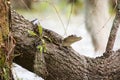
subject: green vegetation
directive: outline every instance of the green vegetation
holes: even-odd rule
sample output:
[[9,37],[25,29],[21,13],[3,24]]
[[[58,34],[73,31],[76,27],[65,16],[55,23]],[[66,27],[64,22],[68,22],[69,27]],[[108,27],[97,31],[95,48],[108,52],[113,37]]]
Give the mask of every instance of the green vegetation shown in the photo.
[[37,48],[39,51],[41,55],[42,53],[47,51],[46,46],[46,44],[43,38],[43,34],[42,36],[43,31],[42,26],[41,27],[40,23],[37,24],[38,29],[38,33],[40,34],[37,34],[36,32],[29,30],[28,31],[29,35],[34,36],[35,36],[41,40],[42,44],[37,46]]

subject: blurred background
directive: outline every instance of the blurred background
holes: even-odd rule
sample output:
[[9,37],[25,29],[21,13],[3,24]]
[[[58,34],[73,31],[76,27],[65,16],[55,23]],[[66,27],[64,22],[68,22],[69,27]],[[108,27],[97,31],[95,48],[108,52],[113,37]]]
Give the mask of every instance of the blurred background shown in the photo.
[[[42,26],[43,27],[54,31],[64,37],[66,37],[72,34],[79,36],[81,36],[83,39],[71,45],[75,51],[79,53],[80,55],[84,55],[90,57],[94,57],[102,55],[101,53],[104,53],[108,38],[111,26],[112,26],[113,21],[115,14],[116,3],[115,1],[117,0],[11,0],[12,8],[13,9],[17,11],[18,13],[22,15],[27,19],[31,21],[37,19],[39,20]],[[114,50],[117,50],[120,46],[118,45],[120,41],[120,37],[119,33],[118,33],[116,41],[114,48]],[[41,80],[40,78],[38,79],[33,79],[29,77],[29,79],[27,78],[19,79],[22,80]],[[18,70],[19,67],[15,67],[14,70]],[[19,76],[19,73],[16,71],[13,72],[17,72]]]

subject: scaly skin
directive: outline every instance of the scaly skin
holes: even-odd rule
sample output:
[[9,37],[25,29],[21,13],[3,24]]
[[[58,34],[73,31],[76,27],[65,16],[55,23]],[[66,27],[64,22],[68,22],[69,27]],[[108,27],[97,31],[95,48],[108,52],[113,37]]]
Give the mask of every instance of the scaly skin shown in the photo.
[[[53,43],[61,46],[68,47],[73,43],[78,41],[82,39],[82,37],[78,37],[75,35],[71,35],[65,38],[64,38],[58,34],[54,32],[47,29],[45,29],[43,28],[45,32],[43,33],[44,35],[43,36],[44,38],[47,38],[45,37],[44,36],[47,36],[48,40],[51,42],[53,42]],[[40,22],[36,19],[32,21],[31,21],[35,26],[35,32],[39,32],[37,30],[37,23],[38,23]],[[49,39],[50,39],[51,40],[49,40]]]
[[76,42],[82,39],[82,37],[78,37],[75,35],[71,35],[63,39],[63,41],[62,45],[65,46],[69,46],[75,42]]
[[64,38],[56,33],[52,32],[52,31],[45,29],[46,30],[44,31],[48,33],[44,35],[51,39],[52,42],[58,45],[66,47],[72,46],[70,45],[73,44],[73,43],[78,41],[82,39],[82,37],[78,37],[75,35],[71,35],[65,38]]

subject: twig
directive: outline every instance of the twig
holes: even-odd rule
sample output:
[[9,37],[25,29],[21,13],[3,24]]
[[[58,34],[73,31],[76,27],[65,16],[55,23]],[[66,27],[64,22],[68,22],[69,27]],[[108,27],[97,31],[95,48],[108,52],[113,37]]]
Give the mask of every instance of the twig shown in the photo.
[[120,21],[120,0],[117,0],[117,9],[115,18],[113,23],[109,37],[106,49],[106,51],[111,51],[113,48],[115,41],[117,33],[119,27]]

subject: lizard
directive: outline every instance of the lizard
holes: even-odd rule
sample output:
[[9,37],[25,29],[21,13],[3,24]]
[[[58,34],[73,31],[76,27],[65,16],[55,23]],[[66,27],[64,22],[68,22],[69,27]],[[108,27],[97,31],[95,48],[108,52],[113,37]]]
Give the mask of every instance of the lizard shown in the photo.
[[[54,44],[66,47],[70,47],[72,43],[73,44],[75,42],[76,42],[82,39],[81,35],[80,37],[78,37],[75,35],[69,35],[69,36],[64,38],[58,34],[54,32],[51,30],[50,30],[43,28],[44,32],[43,30],[43,38],[47,39],[48,41],[54,43]],[[38,30],[36,29],[37,27],[37,23],[41,23],[37,21],[39,20],[37,19],[34,20],[30,22],[34,23],[33,24],[35,29],[34,30]],[[38,31],[34,31],[36,32]]]
[[78,37],[75,35],[71,35],[63,39],[62,46],[69,46],[75,42],[76,42],[82,39],[81,35],[80,37]]

